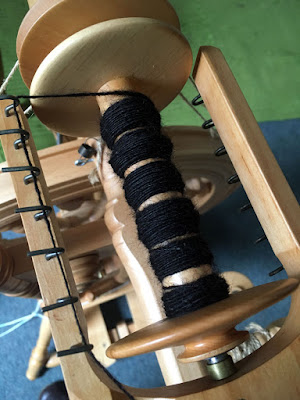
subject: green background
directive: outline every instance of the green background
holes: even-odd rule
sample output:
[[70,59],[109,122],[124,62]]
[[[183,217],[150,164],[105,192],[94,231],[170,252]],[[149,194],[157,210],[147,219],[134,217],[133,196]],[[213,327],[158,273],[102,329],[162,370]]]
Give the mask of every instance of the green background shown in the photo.
[[[258,121],[282,120],[299,117],[300,67],[299,43],[300,31],[299,15],[300,5],[299,0],[254,0],[250,1],[242,0],[232,0],[228,1],[216,0],[170,0],[179,15],[183,32],[191,44],[195,60],[200,45],[211,45],[219,47],[223,52],[239,83]],[[28,8],[26,0],[12,0],[5,2],[1,0],[0,11],[0,46],[3,68],[3,75],[6,76],[16,61],[15,42],[18,28]],[[198,116],[178,97],[162,114],[164,124],[198,125],[201,121]],[[29,120],[38,148],[46,147],[55,143],[52,135],[35,117]],[[18,71],[7,89],[8,93],[18,95],[27,93]],[[191,100],[196,94],[194,87],[188,82],[183,92]],[[4,158],[1,151],[0,160]]]

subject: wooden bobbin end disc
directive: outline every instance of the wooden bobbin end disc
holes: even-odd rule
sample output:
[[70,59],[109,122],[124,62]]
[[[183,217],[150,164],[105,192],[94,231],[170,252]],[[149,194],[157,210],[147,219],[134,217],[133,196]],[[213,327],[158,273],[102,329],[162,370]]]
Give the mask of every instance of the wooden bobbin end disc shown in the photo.
[[[33,79],[30,91],[31,95],[61,94],[81,92],[96,92],[107,83],[121,77],[129,77],[139,83],[138,88],[140,92],[150,97],[160,111],[169,104],[181,90],[188,78],[192,67],[192,54],[189,44],[182,34],[176,29],[159,21],[146,18],[124,18],[116,20],[103,22],[87,28],[71,36],[55,48],[44,60],[38,69]],[[99,110],[96,99],[92,97],[62,99],[52,98],[31,100],[35,113],[42,122],[52,130],[71,136],[99,136]]]
[[[193,348],[192,355],[193,360],[202,358],[201,354],[207,358],[223,352],[227,345],[231,346],[235,335],[236,343],[242,339],[242,335],[246,338],[245,334],[233,334],[233,328],[239,323],[250,316],[279,301],[290,294],[298,287],[299,281],[293,278],[288,278],[290,279],[273,282],[249,289],[232,295],[226,299],[199,310],[180,317],[170,319],[166,319],[142,329],[113,344],[108,348],[107,353],[108,357],[115,358],[123,358],[143,354],[148,352],[160,350],[167,347],[190,344]],[[201,343],[206,342],[211,337],[217,338],[215,345],[211,344],[207,345],[203,352],[201,348]],[[226,333],[224,339],[221,343],[220,335]],[[199,343],[198,350],[198,354],[194,351],[197,346],[197,342]],[[210,348],[210,352],[206,351]]]
[[109,20],[120,18],[137,17],[144,17],[156,19],[164,22],[180,29],[179,21],[175,11],[171,5],[165,0],[85,0],[43,0],[36,3],[34,7],[26,15],[20,27],[17,39],[17,54],[20,65],[20,71],[25,84],[29,87],[36,71],[43,60],[52,50],[64,40],[81,30],[92,25]]

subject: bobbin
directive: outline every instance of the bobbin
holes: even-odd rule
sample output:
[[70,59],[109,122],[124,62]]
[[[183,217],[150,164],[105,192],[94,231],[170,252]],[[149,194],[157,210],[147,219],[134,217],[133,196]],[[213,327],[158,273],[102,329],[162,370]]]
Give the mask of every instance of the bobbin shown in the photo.
[[[31,95],[53,94],[53,90],[61,94],[80,92],[97,92],[106,84],[120,77],[129,77],[134,84],[134,90],[150,97],[157,109],[161,110],[169,104],[181,90],[187,80],[192,68],[192,54],[189,44],[180,32],[172,26],[151,18],[123,18],[100,23],[84,29],[68,38],[54,49],[43,61],[37,71],[32,82],[30,91]],[[72,136],[94,136],[99,135],[99,110],[95,98],[87,97],[79,100],[71,98],[67,100],[58,98],[32,99],[32,104],[36,115],[45,125],[54,130]],[[153,43],[159,44],[154,47]]]
[[16,49],[19,62],[20,72],[25,83],[29,88],[33,77],[37,69],[45,57],[58,45],[64,40],[83,29],[98,23],[119,18],[138,17],[154,18],[171,25],[178,29],[180,28],[178,17],[172,6],[165,0],[130,0],[116,0],[109,2],[105,0],[45,0],[37,2],[33,8],[28,12],[23,20],[18,32]]
[[[91,92],[114,92],[118,90],[133,91],[148,95],[159,111],[173,99],[183,86],[189,75],[191,64],[191,53],[186,41],[176,29],[156,20],[137,18],[126,18],[126,19],[103,22],[78,32],[57,46],[43,61],[35,74],[31,87],[31,95],[50,94],[51,87],[58,86],[60,94],[84,91],[82,87],[74,87],[78,82]],[[86,136],[92,136],[96,134],[89,119],[96,121],[95,114],[99,115],[99,111],[94,108],[90,98],[84,98],[84,104],[80,103],[84,110],[84,116],[77,107],[74,101],[64,102],[50,97],[41,99],[37,98],[33,100],[33,106],[36,114],[43,122],[54,130],[70,135],[81,135],[85,132]],[[241,333],[231,330],[226,345],[219,345],[222,340],[216,340],[217,344],[214,349],[214,355],[232,348],[246,338],[247,333]],[[108,109],[110,105],[119,100],[119,96],[112,95],[106,100],[97,99],[102,114]],[[89,65],[85,62],[78,68],[73,68],[73,64],[85,58],[85,54],[89,56]],[[149,53],[147,44],[151,45],[154,40],[160,44]],[[88,68],[87,79],[82,80],[81,69]],[[106,43],[110,43],[110,52],[105,52]],[[93,53],[95,46],[101,55],[100,61],[97,52]],[[55,120],[48,111],[52,109],[55,113]],[[68,113],[68,107],[71,107],[72,119]],[[124,53],[129,53],[129,57],[124,60]],[[172,72],[166,77],[164,70]],[[223,331],[220,337],[225,336]],[[118,51],[122,46],[122,52]],[[113,40],[109,41],[112,36]]]

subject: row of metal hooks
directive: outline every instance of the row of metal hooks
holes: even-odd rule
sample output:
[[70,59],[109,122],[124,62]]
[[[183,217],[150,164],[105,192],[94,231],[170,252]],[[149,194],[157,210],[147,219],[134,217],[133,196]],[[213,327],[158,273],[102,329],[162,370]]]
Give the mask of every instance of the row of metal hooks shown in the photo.
[[[205,103],[204,102],[200,93],[192,99],[192,105],[195,106],[203,105]],[[224,145],[220,147],[215,151],[215,155],[216,157],[220,157],[228,154],[227,153],[225,146]],[[240,180],[238,174],[233,175],[227,179],[227,183],[230,184],[234,184],[240,182]],[[215,126],[212,120],[213,119],[208,119],[202,124],[202,128],[205,129],[210,129],[214,127]],[[253,210],[253,208],[250,202],[241,207],[239,210],[240,212],[244,212],[248,210]],[[270,277],[275,275],[285,269],[282,265],[274,270],[269,273]],[[256,245],[266,240],[267,240],[267,236],[264,234],[254,241],[255,246]]]
[[[24,150],[28,165],[24,166],[8,167],[2,168],[2,172],[7,173],[30,171],[30,173],[24,177],[24,184],[27,185],[33,182],[38,195],[40,205],[16,208],[14,212],[18,214],[37,211],[33,216],[35,221],[44,220],[49,224],[48,226],[49,234],[53,237],[48,217],[53,210],[52,207],[44,204],[37,183],[37,179],[41,172],[39,168],[32,165],[26,146],[30,136],[30,133],[22,128],[21,121],[17,109],[20,104],[19,99],[16,97],[8,95],[0,96],[0,100],[11,100],[14,102],[5,108],[5,116],[8,118],[15,115],[19,128],[4,130],[0,130],[0,135],[18,134],[21,136],[14,141],[14,150]],[[32,257],[44,255],[47,262],[56,257],[61,267],[62,273],[64,273],[60,258],[60,255],[64,253],[65,249],[61,247],[57,247],[53,238],[53,248],[46,248],[27,252],[27,256]],[[69,305],[74,305],[80,299],[71,295],[68,285],[66,288],[69,295],[66,297],[57,299],[56,303],[48,305],[42,308],[42,313],[50,311]],[[81,345],[57,352],[57,356],[61,357],[82,352],[92,351],[93,346],[83,341],[83,344]],[[81,327],[79,326],[81,332]]]

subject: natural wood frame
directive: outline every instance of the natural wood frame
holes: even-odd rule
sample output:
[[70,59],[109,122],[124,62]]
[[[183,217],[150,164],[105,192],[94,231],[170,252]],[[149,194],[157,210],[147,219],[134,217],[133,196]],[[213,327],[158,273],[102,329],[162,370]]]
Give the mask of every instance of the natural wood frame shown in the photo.
[[[299,207],[265,141],[244,98],[220,52],[210,48],[202,48],[198,57],[196,83],[202,95],[235,166],[237,172],[249,195],[256,195],[265,188],[263,202],[254,201],[254,207],[276,255],[282,259],[288,275],[299,278],[299,227],[295,225],[295,221],[299,221]],[[300,288],[292,296],[292,303],[289,315],[281,331],[269,342],[255,353],[238,363],[238,373],[222,382],[213,382],[206,378],[183,384],[153,389],[128,389],[136,399],[149,398],[181,398],[185,400],[213,400],[219,398],[231,400],[235,397],[249,400],[256,399],[263,384],[263,399],[277,400],[287,397],[293,400],[298,398],[300,375],[299,366],[300,348],[299,343],[300,321],[298,314],[300,299]],[[82,353],[62,359],[62,365],[69,393],[71,399],[93,399],[102,398],[108,399],[125,398],[116,394],[117,387],[96,365],[89,355]],[[53,335],[58,349],[68,348],[72,343],[69,333],[77,330],[72,316],[64,309],[57,313],[67,321],[68,335],[64,335],[64,327],[56,319],[52,320]],[[48,301],[56,302],[57,294],[48,292],[47,278],[37,265],[40,284]],[[1,126],[12,127],[4,117],[2,108]],[[283,237],[281,232],[273,228],[274,224],[285,229],[287,236]],[[76,295],[76,290],[70,275],[72,291]],[[114,203],[114,216],[118,207],[118,199]],[[54,275],[51,279],[55,284],[61,285]],[[15,138],[12,137],[5,141],[7,145]],[[79,306],[77,311],[82,319],[82,312]],[[100,381],[112,389],[111,393]],[[251,135],[255,136],[255,143],[252,143]],[[40,165],[35,156],[35,165]],[[290,373],[285,374],[281,366]],[[233,150],[231,143],[236,143]],[[275,176],[269,171],[276,171]],[[257,174],[248,173],[255,170]],[[27,121],[23,120],[27,129]]]

